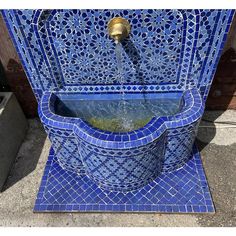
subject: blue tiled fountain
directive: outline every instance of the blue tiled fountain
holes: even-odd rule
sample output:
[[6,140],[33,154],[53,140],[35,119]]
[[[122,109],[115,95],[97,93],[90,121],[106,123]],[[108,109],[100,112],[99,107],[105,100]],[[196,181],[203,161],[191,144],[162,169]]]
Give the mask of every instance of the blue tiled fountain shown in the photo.
[[[233,10],[3,10],[2,13],[19,54],[39,105],[39,115],[52,144],[34,209],[35,212],[54,212],[58,211],[79,212],[108,212],[154,212],[195,213],[215,212],[198,149],[194,143],[198,126],[204,111],[204,106],[234,12]],[[111,19],[121,17],[129,22],[131,26],[129,36],[118,42],[109,37],[107,26]]]

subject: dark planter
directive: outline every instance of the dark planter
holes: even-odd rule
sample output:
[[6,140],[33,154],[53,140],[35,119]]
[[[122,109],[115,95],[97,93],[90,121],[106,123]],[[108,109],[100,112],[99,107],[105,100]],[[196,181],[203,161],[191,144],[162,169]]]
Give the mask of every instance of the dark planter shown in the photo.
[[13,163],[15,159],[20,146],[25,136],[27,129],[27,121],[22,110],[17,101],[14,94],[10,92],[0,92],[0,190],[1,190],[6,180]]

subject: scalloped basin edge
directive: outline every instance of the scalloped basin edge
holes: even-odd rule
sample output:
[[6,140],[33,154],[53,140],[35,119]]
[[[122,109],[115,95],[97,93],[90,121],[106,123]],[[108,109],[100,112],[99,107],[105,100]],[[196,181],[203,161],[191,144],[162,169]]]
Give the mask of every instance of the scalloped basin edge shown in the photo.
[[100,186],[105,189],[119,191],[130,191],[142,187],[157,177],[160,173],[173,171],[183,166],[190,159],[193,144],[196,136],[198,125],[204,110],[204,104],[197,88],[193,88],[184,91],[181,98],[183,104],[179,112],[175,115],[160,117],[155,117],[143,127],[134,131],[119,133],[104,131],[93,127],[80,118],[69,117],[65,117],[55,114],[55,101],[59,92],[45,92],[42,97],[38,109],[40,118],[48,134],[59,163],[65,169],[81,174],[86,174]]

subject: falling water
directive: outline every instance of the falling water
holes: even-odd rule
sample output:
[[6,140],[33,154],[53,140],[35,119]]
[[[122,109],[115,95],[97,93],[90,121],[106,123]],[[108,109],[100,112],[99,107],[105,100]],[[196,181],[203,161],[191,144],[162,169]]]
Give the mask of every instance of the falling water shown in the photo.
[[122,66],[122,47],[121,43],[117,42],[115,52],[116,50],[117,64],[117,75],[121,85],[121,90],[122,96],[120,108],[121,108],[121,112],[120,117],[122,126],[126,129],[128,130],[132,130],[133,128],[133,121],[129,118],[126,104],[124,86],[124,76]]

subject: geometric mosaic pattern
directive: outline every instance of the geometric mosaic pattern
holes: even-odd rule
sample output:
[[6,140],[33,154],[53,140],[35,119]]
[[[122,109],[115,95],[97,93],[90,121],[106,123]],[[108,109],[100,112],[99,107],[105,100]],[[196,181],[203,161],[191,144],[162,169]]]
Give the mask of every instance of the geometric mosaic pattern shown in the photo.
[[34,209],[34,212],[149,212],[172,213],[214,213],[214,207],[209,190],[203,168],[200,156],[195,145],[193,151],[193,156],[187,164],[181,168],[173,172],[163,174],[147,185],[140,189],[128,192],[120,192],[104,190],[100,188],[85,175],[78,175],[72,172],[66,171],[61,168],[53,154],[53,150],[51,149],[37,197]]
[[197,128],[195,127],[194,126],[195,130],[191,132],[183,132],[177,135],[172,136],[168,136],[167,141],[167,147],[165,153],[165,164],[162,171],[165,172],[173,171],[173,170],[177,169],[186,163],[191,157],[191,150],[196,136]]
[[[104,189],[120,191],[130,191],[141,187],[147,184],[154,179],[161,173],[162,169],[163,159],[165,147],[165,136],[163,135],[153,142],[143,147],[143,151],[141,148],[129,149],[123,149],[115,152],[111,155],[102,153],[98,155],[96,152],[92,152],[91,149],[99,149],[81,141],[80,149],[80,155],[83,161],[84,166],[87,174],[96,184]],[[101,152],[106,150],[100,148]],[[110,152],[114,151],[113,150],[111,148]]]
[[[125,62],[123,67],[124,75],[127,83],[149,83],[155,75],[156,83],[176,83],[177,74],[180,68],[179,63],[181,51],[183,46],[182,39],[183,26],[186,19],[180,11],[174,10],[164,11],[142,10],[121,11],[117,10],[106,10],[102,11],[94,10],[84,10],[80,11],[76,10],[58,10],[50,11],[48,10],[35,17],[38,24],[36,31],[39,35],[38,41],[42,46],[49,64],[54,64],[52,72],[57,79],[57,83],[67,86],[72,86],[80,84],[115,84],[120,83],[116,74],[116,56],[113,52],[114,47],[114,43],[109,37],[107,33],[107,22],[112,18],[119,15],[124,17],[130,21],[132,25],[132,31],[130,39],[123,41],[123,53],[122,57]],[[130,45],[137,45],[142,39],[142,43],[137,49]],[[170,60],[174,61],[171,66],[167,65]],[[53,35],[53,40],[49,37]],[[136,72],[135,67],[138,67]]]
[[[122,65],[125,73],[124,89],[131,92],[154,91],[183,91],[188,88],[198,87],[205,102],[227,34],[235,10],[130,10],[96,10],[88,9],[86,10],[2,10],[3,16],[23,62],[25,70],[38,101],[44,91],[55,91],[96,93],[113,92],[119,91],[121,86],[117,79],[117,73],[114,41],[109,38],[106,27],[109,20],[115,16],[123,16],[129,20],[132,28],[130,38],[123,42]],[[139,85],[138,89],[131,85]]]
[[79,175],[82,171],[84,174],[84,169],[83,165],[81,161],[80,154],[79,152],[77,143],[74,137],[63,137],[59,135],[52,135],[52,132],[48,130],[49,138],[53,144],[53,147],[55,151],[59,164],[65,169],[71,171],[77,172]]

